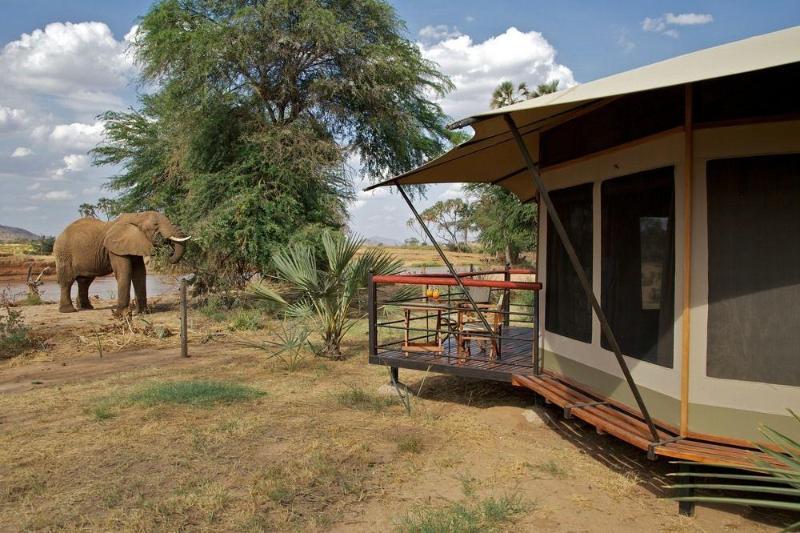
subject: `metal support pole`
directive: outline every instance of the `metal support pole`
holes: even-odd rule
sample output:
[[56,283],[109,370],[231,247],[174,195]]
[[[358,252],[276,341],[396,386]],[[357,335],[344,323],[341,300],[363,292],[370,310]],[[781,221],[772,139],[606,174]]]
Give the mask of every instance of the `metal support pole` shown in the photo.
[[[464,293],[472,307],[477,314],[490,337],[494,345],[497,345],[496,335],[482,312],[463,283],[461,278],[456,271],[433,236],[429,229],[399,183],[394,183],[412,212],[414,216],[431,242],[450,273],[453,276],[460,288]],[[498,352],[498,360],[501,355]]]
[[187,297],[187,283],[185,279],[182,279],[180,285],[180,316],[181,320],[180,325],[180,332],[181,354],[182,357],[189,357],[188,350],[188,327],[187,322],[188,314],[187,310],[188,306]]
[[539,290],[534,291],[533,302],[533,318],[534,322],[533,333],[533,353],[534,375],[540,375],[542,371],[542,361],[539,344],[540,327],[539,322]]
[[610,344],[621,370],[655,442],[660,441],[657,429],[634,381],[622,354],[621,349],[604,313],[594,293],[587,275],[579,260],[575,250],[544,184],[537,165],[533,161],[513,119],[509,114],[505,114],[504,118],[512,134],[520,152],[532,177],[541,199],[547,209],[552,224],[562,243],[587,297],[600,323],[603,335]]
[[368,290],[367,300],[368,312],[368,319],[369,337],[368,341],[369,347],[369,356],[377,356],[377,346],[378,342],[377,335],[377,304],[376,300],[377,294],[377,290],[373,279],[374,275],[373,272],[368,272],[368,282],[367,286]]

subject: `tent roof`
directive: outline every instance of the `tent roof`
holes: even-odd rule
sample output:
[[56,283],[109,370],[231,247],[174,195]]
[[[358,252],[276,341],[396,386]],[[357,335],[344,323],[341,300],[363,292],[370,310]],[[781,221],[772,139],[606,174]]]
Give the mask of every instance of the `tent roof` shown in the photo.
[[523,201],[532,200],[536,194],[530,179],[525,174],[525,167],[502,116],[508,113],[513,117],[533,155],[538,154],[538,130],[569,118],[572,112],[618,96],[728,76],[800,62],[800,26],[799,26],[690,53],[501,108],[474,115],[455,123],[453,127],[473,126],[475,134],[471,139],[440,157],[414,170],[370,187],[365,190],[388,185],[474,182],[499,184],[512,191]]

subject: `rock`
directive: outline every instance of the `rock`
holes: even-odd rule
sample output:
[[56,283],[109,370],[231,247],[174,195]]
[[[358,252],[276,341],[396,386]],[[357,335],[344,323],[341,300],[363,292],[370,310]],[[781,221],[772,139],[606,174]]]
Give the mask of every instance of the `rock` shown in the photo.
[[538,411],[533,409],[525,409],[521,413],[525,420],[534,426],[541,426],[546,425],[546,419],[543,417],[547,416],[542,414]]
[[[376,391],[376,395],[383,397],[395,398],[399,395],[394,385],[387,383],[380,386]],[[404,384],[400,383],[399,388],[401,393],[406,394],[410,393],[413,395],[408,388]]]

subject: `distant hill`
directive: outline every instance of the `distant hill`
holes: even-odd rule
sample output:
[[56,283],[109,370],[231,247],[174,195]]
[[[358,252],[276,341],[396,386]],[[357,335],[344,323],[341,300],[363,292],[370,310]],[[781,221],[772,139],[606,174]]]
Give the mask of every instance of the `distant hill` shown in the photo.
[[0,225],[0,242],[9,242],[24,241],[39,240],[41,236],[24,229]]
[[401,246],[402,242],[396,239],[386,237],[378,236],[372,236],[367,238],[366,239],[366,244],[374,246],[380,245],[385,246]]

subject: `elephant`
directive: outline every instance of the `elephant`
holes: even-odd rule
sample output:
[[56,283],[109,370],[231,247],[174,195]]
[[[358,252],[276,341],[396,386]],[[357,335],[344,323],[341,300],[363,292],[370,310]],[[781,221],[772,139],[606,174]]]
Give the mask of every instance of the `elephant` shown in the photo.
[[56,260],[57,277],[61,290],[59,311],[63,313],[76,312],[71,299],[71,289],[74,282],[78,282],[78,309],[92,309],[88,294],[89,287],[95,277],[115,273],[118,289],[115,313],[125,312],[129,307],[131,282],[135,293],[137,312],[142,313],[147,310],[146,291],[146,272],[144,257],[152,255],[155,248],[154,239],[158,234],[171,246],[172,252],[169,258],[170,263],[177,263],[185,253],[187,236],[164,215],[154,211],[137,213],[125,213],[113,220],[105,222],[93,217],[85,217],[71,223],[55,240],[54,253]]

